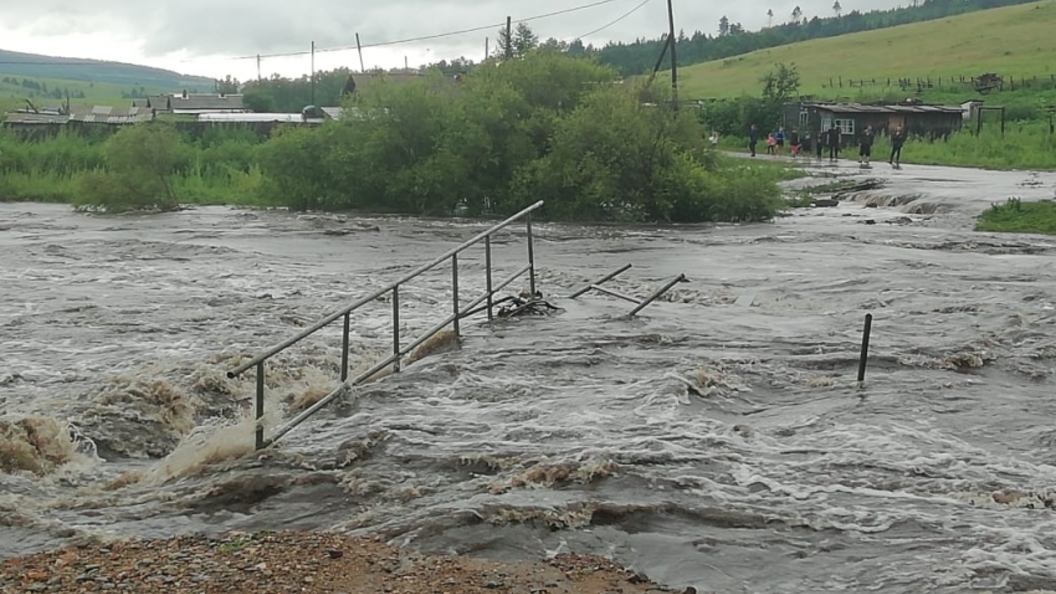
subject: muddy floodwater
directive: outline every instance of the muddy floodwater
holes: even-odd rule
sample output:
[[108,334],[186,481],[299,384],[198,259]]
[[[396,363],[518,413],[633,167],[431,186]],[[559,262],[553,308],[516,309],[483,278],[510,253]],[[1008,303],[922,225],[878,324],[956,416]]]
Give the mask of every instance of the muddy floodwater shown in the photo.
[[[212,207],[152,216],[86,216],[59,205],[0,204],[0,458],[9,469],[0,473],[0,558],[70,543],[121,537],[268,529],[338,529],[428,551],[501,558],[536,558],[568,550],[606,555],[670,586],[721,592],[1005,592],[1056,588],[1056,237],[974,233],[973,219],[995,201],[1053,199],[1056,175],[880,165],[867,173],[844,167],[829,172],[885,180],[884,187],[848,196],[834,208],[799,209],[768,224],[629,228],[535,224],[539,288],[560,313],[489,322],[480,314],[462,322],[462,350],[435,354],[353,391],[261,454],[252,453],[253,373],[231,381],[223,373],[252,354],[391,281],[487,227],[483,222],[293,214]],[[341,358],[339,323],[274,359],[268,366],[268,430],[290,418],[294,407],[334,387]],[[401,292],[401,331],[410,338],[446,316],[451,307],[450,270],[444,267],[413,282]],[[351,366],[364,370],[391,350],[390,301],[359,309],[352,317]],[[574,289],[627,263],[634,266],[605,286],[640,297],[682,272],[690,279],[634,318],[625,318],[631,304],[594,292],[570,301]],[[515,271],[525,260],[524,227],[515,225],[495,240],[497,277]],[[482,247],[462,256],[461,299],[468,302],[484,289]],[[874,316],[867,382],[856,383],[861,329],[866,313]]]

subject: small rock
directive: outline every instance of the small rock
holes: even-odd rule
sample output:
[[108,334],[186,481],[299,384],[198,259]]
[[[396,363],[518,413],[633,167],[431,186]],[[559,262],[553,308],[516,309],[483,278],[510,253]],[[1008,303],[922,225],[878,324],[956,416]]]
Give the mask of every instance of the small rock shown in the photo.
[[330,559],[337,559],[343,557],[343,551],[335,549],[330,549],[326,551]]

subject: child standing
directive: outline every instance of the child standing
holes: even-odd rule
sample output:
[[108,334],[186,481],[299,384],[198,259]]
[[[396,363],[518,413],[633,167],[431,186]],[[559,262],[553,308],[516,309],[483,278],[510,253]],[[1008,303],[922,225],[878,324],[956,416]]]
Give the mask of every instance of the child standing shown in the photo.
[[777,144],[774,133],[769,133],[767,141],[767,154],[772,156],[776,156],[776,152]]
[[800,147],[801,142],[800,140],[800,136],[797,129],[793,128],[789,135],[789,140],[791,155],[794,159],[798,154]]

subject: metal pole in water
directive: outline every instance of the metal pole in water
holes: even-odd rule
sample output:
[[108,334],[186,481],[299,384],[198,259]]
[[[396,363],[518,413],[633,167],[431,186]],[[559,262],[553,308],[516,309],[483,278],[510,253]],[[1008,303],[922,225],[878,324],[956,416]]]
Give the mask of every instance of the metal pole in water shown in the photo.
[[393,288],[392,302],[393,304],[393,346],[395,359],[393,363],[395,373],[400,371],[400,332],[399,325],[400,321],[399,314],[399,285]]
[[489,321],[493,320],[493,292],[492,269],[492,259],[490,234],[485,237],[485,254],[486,276],[487,302],[487,311]]
[[534,247],[531,212],[527,214],[526,222],[528,258],[530,281],[530,288],[531,298],[535,299],[536,291],[536,279],[534,261]]
[[265,375],[264,360],[257,363],[256,378],[256,407],[255,450],[263,449],[264,445],[264,429],[263,425],[264,409]]
[[858,375],[857,379],[860,384],[864,382],[868,353],[872,321],[873,317],[872,314],[866,314],[862,338]]
[[457,253],[452,256],[452,281],[453,303],[453,310],[454,316],[453,325],[454,331],[456,336],[460,337],[460,317],[458,275],[458,256]]
[[346,312],[344,316],[343,325],[342,353],[341,356],[341,381],[343,382],[347,379],[348,373],[349,342],[350,336],[350,312]]

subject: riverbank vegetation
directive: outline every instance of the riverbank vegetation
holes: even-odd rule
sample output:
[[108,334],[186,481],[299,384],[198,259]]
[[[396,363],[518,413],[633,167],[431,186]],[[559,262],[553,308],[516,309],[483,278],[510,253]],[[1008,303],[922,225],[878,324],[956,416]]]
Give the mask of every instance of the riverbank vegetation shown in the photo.
[[157,122],[128,128],[108,138],[67,132],[43,141],[21,140],[9,133],[0,137],[0,199],[66,201],[81,207],[113,212],[137,208],[172,208],[181,203],[223,203],[281,206],[299,210],[352,210],[421,215],[507,215],[541,198],[547,202],[544,215],[555,220],[636,222],[754,221],[771,219],[783,205],[776,182],[786,174],[760,166],[756,174],[745,175],[745,166],[719,157],[704,141],[693,110],[672,110],[663,89],[620,84],[616,71],[595,62],[546,51],[539,51],[481,70],[461,85],[438,74],[402,83],[378,82],[346,104],[346,117],[317,127],[289,126],[264,139],[247,129],[209,129],[197,137]]
[[982,231],[1037,233],[1056,235],[1056,201],[1023,202],[1017,198],[1010,198],[1005,203],[993,205],[980,216],[976,229]]

